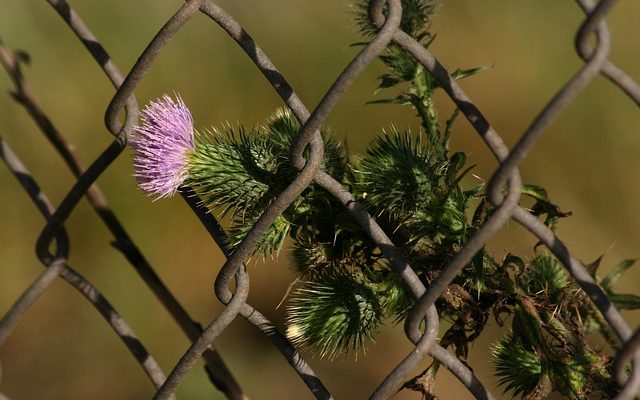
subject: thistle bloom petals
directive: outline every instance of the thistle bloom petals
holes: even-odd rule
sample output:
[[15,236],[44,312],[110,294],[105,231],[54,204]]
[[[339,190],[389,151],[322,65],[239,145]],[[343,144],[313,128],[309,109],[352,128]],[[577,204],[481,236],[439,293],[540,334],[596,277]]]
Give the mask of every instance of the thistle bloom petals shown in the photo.
[[134,152],[133,156],[134,174],[140,189],[150,195],[155,195],[159,198],[168,197],[174,194],[187,177],[188,156],[195,148],[193,122],[191,114],[180,96],[176,94],[176,100],[165,94],[160,98],[149,103],[141,113],[141,123],[133,128],[136,133],[129,142]]

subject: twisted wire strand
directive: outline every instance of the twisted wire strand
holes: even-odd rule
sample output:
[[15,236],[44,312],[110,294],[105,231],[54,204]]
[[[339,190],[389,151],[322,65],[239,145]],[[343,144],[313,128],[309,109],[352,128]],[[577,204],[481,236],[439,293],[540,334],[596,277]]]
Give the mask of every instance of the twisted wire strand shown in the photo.
[[[326,188],[335,196],[352,212],[365,231],[373,237],[390,260],[397,266],[403,277],[409,277],[409,286],[415,293],[420,294],[424,291],[424,287],[420,282],[415,273],[402,258],[385,234],[361,205],[357,203],[351,194],[331,177],[319,170],[315,178],[317,183]],[[295,93],[284,81],[273,65],[239,26],[234,24],[230,16],[222,14],[219,7],[215,7],[212,11],[210,7],[208,14],[213,18],[221,21],[221,26],[235,39],[258,66],[287,104],[294,103],[292,110],[302,123],[307,109],[301,106]],[[458,364],[461,370],[465,369],[464,365],[457,359],[446,364]],[[434,335],[437,335],[437,325],[432,324]],[[440,321],[435,317],[436,324]]]
[[[6,339],[12,330],[33,302],[48,288],[55,278],[59,276],[82,294],[97,310],[123,342],[150,379],[155,387],[159,387],[165,379],[165,375],[153,357],[149,354],[144,346],[126,322],[93,284],[69,266],[66,260],[69,248],[67,234],[63,227],[56,236],[57,250],[56,255],[46,254],[45,272],[52,271],[52,275],[40,275],[32,285],[20,297],[0,323],[0,337]],[[4,140],[0,136],[0,156],[8,168],[15,176],[43,216],[47,219],[51,217],[53,209],[46,195],[41,190],[25,166]]]
[[[600,54],[583,67],[554,97],[522,136],[520,140],[506,158],[502,160],[500,168],[493,174],[488,187],[488,191],[493,202],[499,205],[502,199],[500,188],[508,176],[510,169],[514,169],[521,162],[540,136],[558,115],[569,103],[591,80],[599,72],[599,66],[608,52],[607,47],[603,46]],[[602,290],[597,287],[592,278],[583,277],[590,285],[584,285],[590,295],[611,324],[617,331],[620,337],[624,337],[624,331],[629,329],[626,325]],[[446,285],[439,285],[436,289],[432,283],[433,293],[424,297],[420,304],[432,304]],[[415,57],[422,56],[425,60],[428,53],[426,49],[419,50],[417,46],[407,47],[406,50],[419,52]],[[423,63],[428,70],[436,72],[443,68],[433,64]],[[400,34],[401,44],[406,44],[412,39],[405,34]],[[446,77],[452,86],[456,84],[450,77]],[[452,97],[457,104],[462,99]],[[506,147],[500,149],[499,153],[504,154]],[[442,78],[433,74],[439,83]],[[575,278],[575,270],[570,269]],[[592,291],[591,283],[596,286]],[[520,216],[521,221],[526,221]],[[465,98],[464,103],[469,102]]]
[[[275,326],[272,322],[246,301],[240,310],[240,315],[253,325],[270,339],[274,346],[275,346],[317,399],[328,399],[332,398],[330,393],[307,362],[297,351],[291,343]],[[192,189],[187,187],[180,192],[203,225],[227,258],[231,255],[231,250],[227,234],[212,214],[197,198]],[[241,274],[246,274],[245,270],[242,268],[237,272]]]
[[[578,43],[586,43],[590,34],[595,32],[599,40],[595,53],[590,56],[586,65],[560,90],[534,122],[511,153],[511,159],[503,163],[503,168],[508,161],[513,165],[520,163],[541,133],[546,129],[555,118],[584,88],[601,70],[605,69],[610,45],[608,34],[603,18],[613,6],[615,1],[604,1],[599,3],[597,7],[591,12],[579,30]],[[538,237],[560,260],[603,314],[610,325],[623,341],[629,337],[630,331],[624,320],[610,300],[578,260],[571,256],[567,248],[555,235],[552,231],[524,209],[518,207],[514,214],[514,218]],[[615,399],[629,399],[637,395],[640,384],[640,375],[635,368],[631,379]],[[627,379],[621,367],[623,363],[615,364],[617,376],[621,384]],[[496,173],[492,178],[494,188],[503,177]]]
[[124,149],[129,135],[137,118],[137,113],[126,112],[125,123],[121,125],[117,119],[119,112],[123,109],[127,110],[127,100],[143,76],[148,70],[151,64],[171,37],[180,29],[193,14],[202,0],[194,0],[186,3],[178,9],[162,27],[146,48],[132,69],[117,90],[107,110],[105,117],[105,122],[109,130],[116,135],[116,139],[97,158],[77,181],[54,213],[37,240],[36,251],[41,258],[45,255],[51,242],[57,231],[70,214],[89,187],[119,155]]
[[[124,79],[118,67],[91,31],[79,16],[69,5],[66,0],[46,0],[62,18],[75,34],[78,39],[82,42],[87,50],[98,63],[116,89],[120,87]],[[132,125],[136,122],[138,114],[138,106],[134,95],[132,93],[125,101],[125,109],[127,113],[126,120],[126,125]],[[121,129],[115,129],[110,131],[115,134]]]
[[[611,1],[602,1],[582,25],[578,36],[584,40],[593,31],[598,31],[600,40],[595,53],[588,62],[558,93],[536,119],[507,157],[504,157],[506,150],[501,140],[487,143],[502,164],[491,179],[488,190],[492,202],[497,206],[502,204],[498,210],[504,209],[503,197],[499,189],[507,179],[520,178],[513,174],[517,165],[522,161],[537,139],[548,127],[561,111],[569,104],[600,70],[607,57],[609,45],[604,23],[602,19],[615,3]],[[428,51],[406,34],[399,32],[396,43],[411,53],[427,68],[446,91],[480,134],[485,138],[487,132],[492,133],[490,126],[468,99],[450,77],[441,72],[447,72],[433,57],[429,57]],[[482,240],[475,247],[471,244],[482,232],[478,232],[461,250],[438,278],[430,285],[429,289],[412,311],[407,321],[408,326],[416,327],[418,323],[417,319],[423,317],[425,307],[431,306],[457,274],[459,270],[481,246]],[[575,263],[570,264],[566,262],[566,257],[559,257],[596,304],[619,335],[627,335],[628,328],[615,308],[582,266],[577,269]],[[525,224],[534,220],[539,231],[541,223],[528,213],[520,208],[516,209],[514,204],[510,211],[517,215],[516,219]],[[383,17],[380,5],[383,2],[378,1],[378,7],[372,7],[372,21],[379,23]],[[550,246],[552,251],[559,246]],[[493,236],[490,231],[485,237]]]
[[120,135],[125,131],[128,135],[137,119],[137,115],[127,112],[124,125],[119,125],[118,116],[122,110],[126,110],[127,102],[157,57],[166,45],[195,13],[203,0],[189,0],[177,10],[161,28],[149,43],[140,56],[121,84],[117,86],[117,89],[108,106],[104,118],[106,127],[115,135]]
[[[315,177],[315,181],[339,199],[346,208],[350,211],[366,233],[370,235],[390,261],[392,265],[402,276],[410,289],[417,297],[425,291],[424,287],[413,270],[402,258],[391,241],[368,213],[344,187],[323,171],[318,171]],[[277,71],[273,65],[259,48],[240,26],[217,6],[208,8],[207,13],[213,18],[221,21],[220,25],[237,41],[274,87],[288,105],[292,103],[291,109],[299,120],[304,123],[304,118],[308,113],[291,88]],[[470,372],[466,366],[454,356],[447,360],[443,360],[445,365],[455,365],[458,371]],[[437,333],[439,321],[437,316],[430,325],[430,332],[435,340]],[[485,392],[484,387],[477,395]],[[444,356],[443,352],[437,353]]]
[[[264,316],[253,309],[253,308],[249,306],[247,307],[243,307],[243,314],[251,317],[250,320],[271,338],[274,343],[280,344],[281,350],[290,363],[290,364],[295,366],[298,372],[308,384],[311,383],[310,388],[314,391],[319,391],[323,398],[322,392],[326,392],[326,391],[319,382],[312,370],[308,366],[301,358],[285,337],[275,330],[273,326]],[[321,386],[322,390],[314,387]],[[73,15],[73,10],[71,10],[71,15]],[[68,9],[67,5],[64,9]]]
[[[366,46],[359,53],[340,75],[300,130],[293,142],[290,150],[294,166],[299,159],[304,163],[300,172],[287,188],[275,198],[252,227],[222,267],[216,278],[214,287],[217,298],[227,306],[221,313],[203,332],[202,337],[192,345],[178,363],[156,395],[155,399],[163,399],[173,392],[186,373],[191,369],[198,357],[203,345],[210,342],[235,319],[245,302],[248,291],[248,279],[244,279],[242,285],[240,279],[243,275],[238,273],[244,262],[253,252],[265,232],[279,215],[310,185],[319,168],[323,158],[324,149],[318,130],[343,93],[347,90],[363,69],[387,46],[400,23],[402,10],[399,0],[389,0],[389,16],[388,21],[375,38]],[[236,292],[232,295],[227,287],[234,274],[237,282]],[[304,162],[302,153],[309,144],[309,158]]]
[[[112,133],[116,135],[116,140],[101,155],[78,180],[76,184],[53,215],[52,220],[45,228],[39,238],[37,248],[38,253],[41,257],[56,230],[69,215],[87,188],[110,164],[122,151],[133,126],[137,118],[137,108],[132,110],[129,104],[135,101],[132,93],[154,60],[167,42],[197,10],[201,1],[190,1],[181,7],[160,30],[147,47],[125,79],[112,79],[117,90],[109,105],[105,118],[106,125]],[[232,398],[245,398],[218,355],[216,368],[209,368],[210,376],[214,377],[221,373],[211,374],[222,367],[223,376],[221,380],[218,376],[215,380],[220,380],[235,393]],[[60,8],[56,8],[71,26],[73,21],[76,26],[72,26],[78,35],[92,35],[87,29],[83,29],[83,25],[79,19],[72,20],[68,5],[60,12]],[[126,110],[125,122],[122,126],[117,119],[119,113],[122,109]],[[97,52],[99,56],[106,53],[100,46]],[[86,46],[94,55],[95,47]],[[113,68],[105,71],[109,74],[114,74]],[[211,350],[211,346],[207,345],[203,351]],[[61,2],[51,2],[54,7]],[[98,42],[94,38],[90,38],[94,44]],[[196,337],[196,331],[191,336]]]
[[[309,112],[291,87],[262,50],[245,30],[228,14],[222,9],[211,1],[207,1],[200,9],[219,24],[240,46],[263,74],[300,122],[304,123],[308,118]],[[419,296],[425,291],[424,287],[413,270],[403,259],[399,254],[388,237],[366,210],[344,187],[329,175],[320,170],[316,172],[315,181],[332,194],[349,210],[365,232],[372,238],[383,251],[394,267],[399,272],[412,292]],[[438,331],[439,320],[435,317],[435,323],[429,325],[429,332],[435,337]]]
[[[640,107],[640,85],[631,77],[609,60],[606,60],[601,67],[601,73],[608,78],[611,82],[617,86],[632,100]],[[574,45],[581,58],[586,62],[591,58],[594,50],[591,45],[588,39],[588,34],[587,30],[581,30],[577,36]],[[595,6],[592,0],[575,0],[586,15],[590,15]],[[606,24],[600,28],[608,33],[608,28]],[[599,33],[597,29],[596,32],[599,38]]]
[[60,275],[61,270],[64,265],[64,260],[54,260],[29,286],[18,298],[0,320],[0,349],[2,348],[27,311]]
[[[121,252],[171,315],[190,340],[195,340],[202,330],[201,326],[191,318],[187,312],[167,288],[138,248],[110,207],[106,197],[95,182],[86,192],[88,201],[114,237],[113,246]],[[15,86],[14,98],[25,108],[36,124],[61,156],[77,179],[86,171],[73,147],[49,119],[36,100],[32,90],[20,72],[20,59],[0,42],[0,59]],[[75,11],[63,0],[48,0],[49,3],[64,20],[83,43],[116,87],[122,83],[123,79],[119,70],[106,51]],[[212,383],[230,399],[241,400],[246,398],[234,377],[215,348],[211,347],[203,355],[206,364],[205,368]],[[137,115],[137,103],[133,94],[127,101],[127,111]]]
[[[68,256],[69,242],[66,230],[62,229],[59,234],[56,241],[56,255],[51,263],[18,298],[0,320],[0,347],[1,349],[27,311],[46,290],[60,274],[61,269],[64,265],[64,259]],[[0,137],[0,157],[42,214],[46,215],[53,208],[47,198],[19,158],[2,137]]]
[[[519,199],[521,183],[519,173],[515,169],[510,176],[507,196],[496,211],[463,247],[450,262],[413,307],[406,321],[405,330],[413,342],[422,334],[417,330],[421,320],[425,319],[426,326],[437,323],[438,319],[437,314],[428,310],[434,306],[435,301],[459,272],[484,245],[508,220]],[[436,79],[458,106],[499,160],[509,153],[501,139],[473,103],[439,63],[426,50],[421,44],[402,31],[398,31],[394,37],[394,43],[411,53]],[[470,370],[454,356],[441,347],[436,347],[430,352],[430,348],[436,344],[421,340],[416,347],[423,352],[422,357],[428,353],[448,368],[452,366],[456,369],[465,373],[455,375],[459,377],[464,376],[468,377],[462,382],[478,398],[493,398],[493,396],[480,385],[474,385],[478,381]],[[387,389],[380,394],[383,388],[379,386],[373,394],[380,397],[389,395],[402,386],[404,377],[401,372],[412,370],[420,362],[420,358],[410,355],[402,361],[400,366],[392,371],[383,382]],[[382,12],[382,1],[375,0],[371,3],[369,14],[371,21],[379,26],[385,18]]]
[[117,118],[120,111],[127,108],[127,101],[144,74],[148,71],[151,64],[171,37],[180,29],[193,14],[202,0],[196,0],[185,3],[162,27],[146,48],[132,69],[117,90],[108,107],[105,116],[105,122],[108,129],[117,137],[88,168],[84,174],[80,177],[56,210],[38,238],[36,249],[38,256],[42,257],[46,252],[56,232],[67,218],[87,190],[102,173],[119,155],[123,151],[130,133],[137,119],[137,113],[127,111],[124,124],[120,124]]
[[[617,353],[614,359],[613,366],[614,375],[619,385],[623,386],[623,390],[617,397],[621,399],[630,399],[637,395],[640,390],[640,328],[624,341],[622,347]],[[640,106],[640,84],[607,59],[602,63],[600,72],[616,85],[633,101]],[[584,25],[575,39],[575,47],[582,60],[589,61],[597,50],[592,49],[588,39],[589,32]],[[576,2],[587,16],[593,14],[596,8],[592,0],[577,0]],[[606,39],[609,35],[608,27],[604,24],[596,32],[599,46],[603,34]],[[627,376],[625,368],[627,364],[632,358],[634,362],[631,377]]]

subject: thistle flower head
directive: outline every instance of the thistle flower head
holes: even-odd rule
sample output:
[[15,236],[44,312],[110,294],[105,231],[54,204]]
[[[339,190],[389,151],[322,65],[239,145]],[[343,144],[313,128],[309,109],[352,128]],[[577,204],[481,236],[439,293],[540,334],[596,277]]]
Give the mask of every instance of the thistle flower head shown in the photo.
[[176,100],[165,94],[161,98],[150,102],[141,113],[141,123],[133,128],[137,134],[129,141],[133,151],[134,175],[138,182],[139,188],[148,194],[155,195],[159,198],[168,197],[174,194],[187,177],[188,154],[195,149],[193,122],[191,114],[180,96],[176,94]]

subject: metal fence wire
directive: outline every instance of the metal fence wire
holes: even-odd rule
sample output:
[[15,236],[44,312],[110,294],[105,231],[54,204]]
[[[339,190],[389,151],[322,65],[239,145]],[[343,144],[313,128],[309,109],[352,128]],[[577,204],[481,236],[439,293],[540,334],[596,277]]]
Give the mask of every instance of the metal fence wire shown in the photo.
[[[401,363],[394,367],[371,395],[372,400],[392,397],[424,357],[430,356],[450,370],[477,399],[493,399],[492,395],[467,365],[437,343],[439,320],[434,303],[474,254],[512,218],[521,224],[557,257],[596,306],[624,345],[615,358],[614,372],[621,389],[615,399],[633,399],[640,391],[640,330],[633,332],[605,293],[557,236],[538,219],[519,205],[522,186],[518,167],[547,128],[598,74],[604,75],[633,101],[640,106],[640,86],[608,59],[611,43],[605,16],[616,4],[616,0],[576,0],[586,16],[577,32],[575,47],[584,63],[541,111],[513,148],[508,149],[490,123],[448,72],[427,49],[399,29],[402,14],[400,0],[370,0],[369,17],[380,31],[357,55],[337,78],[317,107],[310,112],[256,42],[231,15],[210,0],[188,0],[172,15],[149,43],[131,70],[124,76],[107,52],[80,17],[65,0],[47,0],[90,53],[116,89],[105,115],[105,123],[115,140],[86,168],[81,165],[71,145],[42,110],[21,73],[22,53],[12,51],[0,41],[0,60],[15,85],[13,96],[26,110],[78,179],[60,205],[53,207],[32,176],[6,142],[0,138],[0,155],[48,223],[37,239],[37,256],[46,268],[19,297],[0,322],[0,348],[26,312],[58,277],[66,281],[91,303],[121,339],[157,389],[153,399],[173,398],[176,389],[190,369],[202,358],[211,381],[228,399],[244,399],[244,394],[211,343],[240,315],[260,330],[283,355],[316,398],[329,400],[332,396],[319,378],[283,334],[264,316],[247,302],[249,283],[244,264],[269,226],[314,181],[337,198],[382,251],[402,278],[416,300],[407,320],[406,334],[416,347]],[[181,194],[228,258],[215,279],[215,294],[226,307],[204,328],[194,321],[158,277],[145,257],[134,243],[95,182],[123,151],[138,116],[138,108],[134,92],[166,44],[197,12],[201,12],[221,27],[244,51],[300,122],[302,126],[290,149],[291,161],[300,173],[265,211],[233,253],[229,251],[225,234],[213,216],[186,191]],[[487,191],[496,211],[428,287],[424,286],[412,268],[403,258],[385,233],[352,194],[331,176],[319,169],[323,155],[323,144],[319,130],[336,104],[366,66],[392,43],[412,54],[435,79],[462,112],[501,165],[490,179]],[[114,237],[115,246],[125,256],[192,343],[167,377],[127,323],[95,286],[69,265],[67,258],[70,243],[64,225],[84,196]],[[626,367],[629,360],[634,364],[629,375]],[[228,286],[233,279],[236,285],[233,293]],[[308,148],[308,157],[303,158],[303,150]],[[125,116],[123,124],[118,121],[121,114]],[[424,333],[419,327],[424,320]]]

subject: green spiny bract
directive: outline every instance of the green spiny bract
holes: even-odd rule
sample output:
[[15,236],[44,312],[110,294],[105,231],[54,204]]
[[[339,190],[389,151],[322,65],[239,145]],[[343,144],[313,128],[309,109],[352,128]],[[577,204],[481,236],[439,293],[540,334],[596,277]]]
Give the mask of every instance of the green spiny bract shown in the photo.
[[[620,345],[595,307],[554,257],[538,252],[526,257],[510,254],[498,259],[483,247],[443,293],[436,303],[440,317],[450,326],[442,334],[439,344],[466,359],[470,346],[491,319],[501,326],[509,323],[511,331],[492,348],[496,372],[505,390],[529,400],[542,398],[555,391],[571,399],[585,399],[591,396],[612,397],[616,389],[610,374],[611,358],[588,343],[587,333],[598,332],[615,348]],[[389,71],[380,77],[379,90],[399,87],[400,93],[390,99],[371,102],[408,105],[416,111],[422,129],[418,132],[392,130],[375,139],[364,154],[350,156],[322,129],[326,158],[321,168],[342,183],[375,218],[426,285],[436,278],[460,248],[495,211],[482,192],[482,185],[469,186],[465,179],[469,170],[464,152],[450,153],[448,143],[457,110],[441,125],[432,95],[440,86],[412,56],[392,45],[380,58]],[[292,243],[292,260],[296,278],[287,303],[287,336],[296,344],[331,358],[347,352],[359,353],[374,338],[385,321],[403,321],[414,302],[398,273],[393,271],[380,250],[335,198],[312,183],[264,235],[255,252],[264,256],[278,253],[288,237]],[[289,148],[301,125],[289,112],[279,110],[265,124],[251,129],[227,127],[198,136],[195,151],[191,154],[187,181],[204,205],[221,215],[230,214],[230,243],[236,246],[270,203],[298,174],[289,162]],[[426,0],[403,0],[403,30],[427,46],[434,38],[426,30],[435,5]],[[525,185],[522,192],[530,212],[554,230],[560,219],[570,215],[551,202],[545,190],[537,185]],[[621,263],[600,283],[619,306],[640,309],[640,296],[613,293],[611,286],[634,262],[630,260]],[[431,398],[435,395],[435,376],[440,366],[436,362],[404,386]],[[376,31],[366,16],[367,2],[358,3],[358,24],[369,37]],[[477,74],[485,68],[454,71],[454,80]],[[599,261],[588,268],[595,277]]]
[[[492,352],[495,359],[495,367],[500,383],[505,386],[505,391],[512,391],[515,396],[525,395],[533,392],[539,386],[549,395],[551,385],[546,371],[543,372],[542,364],[537,354],[519,343],[515,342],[512,336],[508,336],[501,340],[493,347]],[[546,387],[542,388],[544,384]]]
[[371,340],[377,329],[383,316],[381,301],[382,297],[373,289],[369,282],[356,274],[343,270],[325,270],[321,273],[316,273],[312,280],[305,282],[293,292],[287,306],[288,318],[287,336],[294,344],[304,346],[310,345],[318,350],[321,356],[333,357],[349,350],[357,351],[363,348],[366,340]]
[[[199,134],[196,141],[196,150],[190,155],[187,185],[191,186],[203,204],[212,211],[222,216],[230,213],[232,217],[230,232],[230,242],[233,247],[238,244],[263,211],[293,179],[297,172],[288,162],[288,151],[293,139],[300,128],[299,124],[288,111],[278,109],[265,125],[248,130],[241,126],[236,129],[228,125],[221,129],[215,129]],[[318,197],[319,189],[313,186],[305,190],[305,196],[299,199],[290,210],[277,219],[258,246],[258,253],[264,255],[279,251],[290,230],[298,224],[302,209],[317,209],[325,200],[324,196]],[[322,133],[325,145],[325,159],[322,168],[339,179],[344,174],[346,161],[338,144],[323,129]]]
[[[402,10],[402,19],[400,27],[403,31],[411,36],[420,40],[430,35],[427,29],[431,18],[435,11],[435,6],[431,0],[401,0]],[[369,1],[361,1],[355,4],[356,11],[354,16],[356,24],[362,33],[368,37],[373,37],[378,31],[377,27],[372,23],[368,15]],[[383,14],[387,13],[387,7],[385,3],[383,10]]]

